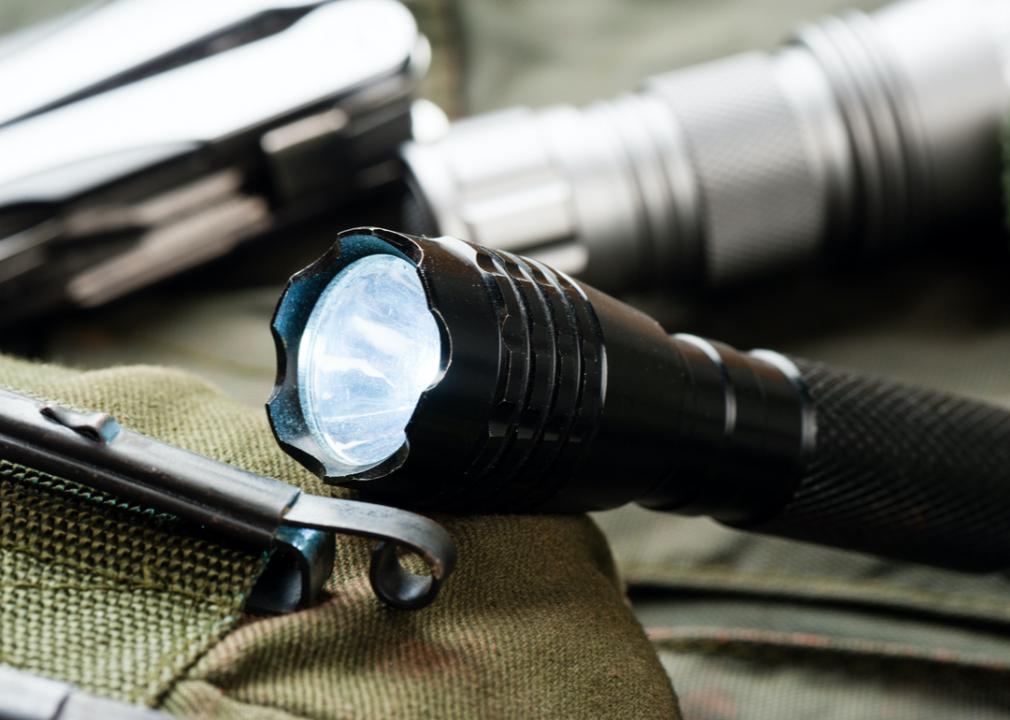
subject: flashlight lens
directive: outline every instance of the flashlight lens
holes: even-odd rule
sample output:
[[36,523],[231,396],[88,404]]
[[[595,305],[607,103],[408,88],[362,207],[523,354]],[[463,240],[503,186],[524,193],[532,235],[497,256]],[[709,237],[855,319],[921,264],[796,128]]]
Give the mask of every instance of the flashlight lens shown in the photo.
[[299,347],[298,376],[302,412],[317,443],[334,454],[335,463],[346,467],[348,474],[372,467],[395,453],[405,441],[405,430],[422,392],[435,382],[440,368],[441,338],[414,265],[397,256],[383,254],[367,256],[348,265],[336,275],[323,292],[310,315]]

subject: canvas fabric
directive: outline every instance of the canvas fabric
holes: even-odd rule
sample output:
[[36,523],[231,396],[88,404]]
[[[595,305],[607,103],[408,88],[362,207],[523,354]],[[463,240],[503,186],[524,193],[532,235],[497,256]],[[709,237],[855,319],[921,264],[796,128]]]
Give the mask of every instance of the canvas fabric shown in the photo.
[[[0,459],[0,663],[69,682],[102,696],[153,705],[190,718],[271,718],[670,717],[676,714],[674,697],[666,676],[624,598],[606,542],[587,517],[496,517],[453,520],[447,525],[459,546],[459,567],[433,606],[420,612],[393,611],[378,602],[367,581],[369,546],[362,541],[338,537],[336,569],[320,605],[284,616],[258,617],[243,613],[243,603],[263,566],[264,555],[227,548],[177,520]],[[126,427],[323,495],[330,490],[288,459],[273,440],[263,411],[232,402],[207,383],[179,371],[144,366],[80,372],[4,358],[0,360],[0,384],[78,408],[111,412]]]
[[[0,458],[0,663],[68,682],[99,695],[134,702],[155,702],[192,663],[238,621],[245,598],[265,559],[261,553],[242,552],[211,543],[174,519]],[[151,435],[169,437],[196,450],[224,453],[249,461],[266,453],[245,441],[242,421],[226,408],[217,408],[205,383],[188,381],[181,373],[148,369],[79,373],[0,358],[0,384],[81,408],[94,408],[113,413],[129,426]]]

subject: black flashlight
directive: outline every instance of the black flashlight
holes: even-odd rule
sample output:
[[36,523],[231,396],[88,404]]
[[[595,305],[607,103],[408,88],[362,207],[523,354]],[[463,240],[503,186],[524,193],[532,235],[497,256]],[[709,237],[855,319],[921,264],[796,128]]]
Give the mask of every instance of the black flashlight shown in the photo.
[[272,323],[278,350],[278,381],[267,408],[275,434],[285,450],[328,482],[351,485],[367,497],[414,507],[459,512],[564,512],[602,510],[633,502],[658,510],[708,516],[737,527],[965,570],[990,571],[1010,566],[1010,411],[992,405],[869,378],[769,351],[743,353],[716,341],[667,333],[644,314],[537,261],[446,237],[427,239],[366,227],[341,233],[329,253],[291,279]]

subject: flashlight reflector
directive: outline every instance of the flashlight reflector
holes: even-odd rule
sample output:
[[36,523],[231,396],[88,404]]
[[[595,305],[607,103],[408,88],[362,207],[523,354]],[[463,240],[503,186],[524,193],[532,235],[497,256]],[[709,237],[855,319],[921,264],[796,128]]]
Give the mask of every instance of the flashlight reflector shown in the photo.
[[367,256],[348,265],[330,281],[310,315],[298,349],[298,374],[301,408],[309,430],[318,444],[329,449],[350,473],[377,465],[398,451],[406,439],[405,429],[423,392],[438,378],[441,354],[440,334],[415,266],[398,256],[384,254]]

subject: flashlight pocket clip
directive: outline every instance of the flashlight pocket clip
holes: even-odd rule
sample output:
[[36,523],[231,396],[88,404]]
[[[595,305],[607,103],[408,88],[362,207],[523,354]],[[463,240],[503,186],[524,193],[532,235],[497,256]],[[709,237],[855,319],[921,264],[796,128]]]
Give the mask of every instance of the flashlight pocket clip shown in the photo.
[[[345,533],[379,540],[372,554],[369,578],[376,595],[388,605],[406,609],[422,608],[432,601],[454,565],[456,553],[452,539],[440,525],[420,515],[380,505],[307,494],[295,486],[249,472],[123,428],[106,413],[85,413],[0,389],[0,457],[195,522],[219,537],[252,549],[270,552],[270,559],[250,597],[249,607],[260,611],[287,612],[316,603],[332,569],[334,557],[333,533]],[[406,570],[399,561],[399,547],[420,556],[429,568],[429,575],[416,575]]]

